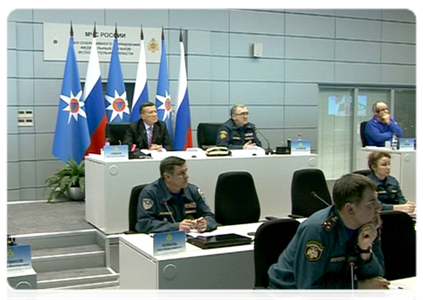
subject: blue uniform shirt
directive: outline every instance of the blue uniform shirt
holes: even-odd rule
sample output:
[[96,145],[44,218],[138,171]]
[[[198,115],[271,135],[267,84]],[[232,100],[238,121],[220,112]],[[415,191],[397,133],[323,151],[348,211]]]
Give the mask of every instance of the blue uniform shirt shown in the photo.
[[403,195],[399,183],[395,177],[391,176],[387,176],[385,180],[379,180],[373,172],[368,175],[370,179],[376,183],[377,187],[378,200],[379,200],[382,206],[382,210],[393,210],[393,206],[399,204],[404,204],[408,202]]
[[207,222],[207,227],[206,231],[211,231],[217,228],[217,223],[213,214],[205,201],[204,195],[198,187],[189,183],[188,187],[184,188],[178,196],[172,195],[165,185],[163,179],[158,179],[144,188],[139,197],[137,213],[138,220],[135,228],[137,232],[145,233],[175,231],[179,230],[179,223],[185,219],[196,219],[204,216]]
[[363,261],[355,249],[358,230],[354,230],[351,239],[337,211],[333,205],[315,213],[306,220],[299,226],[296,234],[290,243],[280,256],[277,263],[273,264],[269,269],[269,287],[283,289],[351,289],[352,285],[350,259],[355,258],[355,273],[358,280],[384,275],[384,261],[380,246],[379,237],[374,240],[372,258],[368,261]]
[[394,132],[398,138],[402,137],[403,133],[402,128],[398,124],[392,117],[390,120],[390,124],[388,125],[380,121],[374,116],[373,118],[369,120],[366,126],[365,131],[365,136],[368,142],[369,146],[385,147],[385,141],[391,140]]
[[232,149],[243,149],[243,145],[249,141],[254,142],[257,146],[261,147],[262,145],[256,134],[256,128],[254,124],[249,122],[244,126],[238,127],[232,119],[229,119],[219,128],[218,133],[216,145],[226,147]]

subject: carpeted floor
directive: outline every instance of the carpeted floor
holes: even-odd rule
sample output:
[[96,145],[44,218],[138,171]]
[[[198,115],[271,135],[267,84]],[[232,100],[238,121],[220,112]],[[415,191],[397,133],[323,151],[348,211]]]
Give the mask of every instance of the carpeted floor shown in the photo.
[[13,202],[8,202],[7,207],[7,234],[13,235],[39,233],[57,232],[78,230],[95,228],[85,221],[85,201],[64,201],[56,201],[49,203],[45,201],[23,202],[25,203]]

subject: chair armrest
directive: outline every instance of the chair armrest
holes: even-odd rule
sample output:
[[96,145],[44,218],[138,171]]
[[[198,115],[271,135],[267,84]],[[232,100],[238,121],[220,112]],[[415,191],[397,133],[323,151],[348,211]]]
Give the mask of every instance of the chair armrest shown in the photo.
[[266,287],[262,286],[257,286],[253,288],[253,294],[256,299],[260,300],[279,299],[280,297]]
[[288,217],[296,219],[302,218],[306,218],[304,216],[298,215],[290,215],[292,214],[288,215]]

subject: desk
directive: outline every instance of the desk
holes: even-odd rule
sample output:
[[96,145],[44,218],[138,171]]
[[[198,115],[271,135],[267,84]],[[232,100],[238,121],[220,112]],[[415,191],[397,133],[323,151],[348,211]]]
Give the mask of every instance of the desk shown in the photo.
[[[121,235],[119,243],[120,281],[120,288],[125,289],[252,289],[254,285],[254,244],[203,250],[186,242],[186,252],[157,255],[153,255],[153,238],[146,234],[133,234],[131,235]],[[236,233],[247,236],[248,232],[256,231],[261,223],[224,226],[220,227],[210,234]]]
[[376,151],[381,151],[389,153],[391,156],[391,175],[396,178],[399,182],[405,198],[416,203],[416,150],[392,150],[387,148],[379,147],[367,147],[361,149],[360,162],[360,169],[368,169],[368,157],[371,152]]
[[[219,174],[228,171],[249,171],[253,176],[261,208],[261,219],[268,215],[281,216],[286,216],[291,213],[291,197],[290,199],[292,175],[295,169],[317,167],[317,154],[307,155],[271,155],[252,157],[224,157],[186,158],[188,167],[189,180],[203,190],[209,207],[214,211],[214,199],[216,182]],[[139,184],[149,183],[159,178],[159,165],[161,160],[157,159],[113,161],[105,161],[97,157],[88,156],[85,160],[86,184],[86,220],[94,226],[107,234],[121,233],[128,229],[128,205],[132,187]],[[172,152],[172,155],[178,155],[178,152]]]
[[[387,299],[404,300],[410,300],[414,296],[420,296],[420,276],[415,276],[417,277],[412,277],[403,279],[393,280],[391,282],[392,285],[401,286],[405,289],[403,290],[392,289],[383,296],[379,297],[373,297],[369,296],[363,297],[355,297],[355,300],[383,299],[383,300]],[[298,297],[284,298],[284,300],[298,300],[307,299],[300,296],[296,296]]]

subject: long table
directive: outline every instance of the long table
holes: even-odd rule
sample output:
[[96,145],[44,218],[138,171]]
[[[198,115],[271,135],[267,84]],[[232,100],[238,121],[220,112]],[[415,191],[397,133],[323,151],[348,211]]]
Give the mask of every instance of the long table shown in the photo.
[[[218,157],[186,158],[188,167],[189,181],[200,187],[205,194],[206,200],[212,211],[214,211],[214,199],[216,182],[219,174],[229,171],[247,171],[252,174],[259,199],[261,208],[261,220],[270,215],[283,217],[291,213],[291,184],[293,172],[298,169],[305,168],[317,167],[317,157],[314,153],[307,155],[275,155],[236,157]],[[87,156],[85,160],[86,167],[86,220],[91,224],[106,234],[112,234],[121,233],[128,229],[128,205],[132,187],[139,184],[149,183],[159,178],[159,169],[160,159],[106,161],[98,156]],[[178,152],[172,152],[172,155],[178,155]]]
[[[392,280],[391,283],[392,286],[402,287],[403,289],[400,290],[395,288],[391,288],[389,292],[382,296],[378,297],[364,296],[366,297],[356,297],[353,299],[358,300],[381,299],[386,300],[390,299],[401,300],[411,300],[415,296],[420,296],[420,275],[415,277],[405,278],[404,279]],[[295,297],[285,298],[283,300],[300,300],[307,299],[300,296]],[[349,300],[348,298],[344,300]]]
[[[130,235],[121,235],[119,243],[120,283],[120,289],[252,289],[254,285],[254,244],[203,250],[186,242],[186,252],[153,255],[153,238],[146,234],[132,234]],[[207,234],[237,233],[248,237],[248,232],[255,232],[261,223],[245,224],[219,227],[216,231]]]

